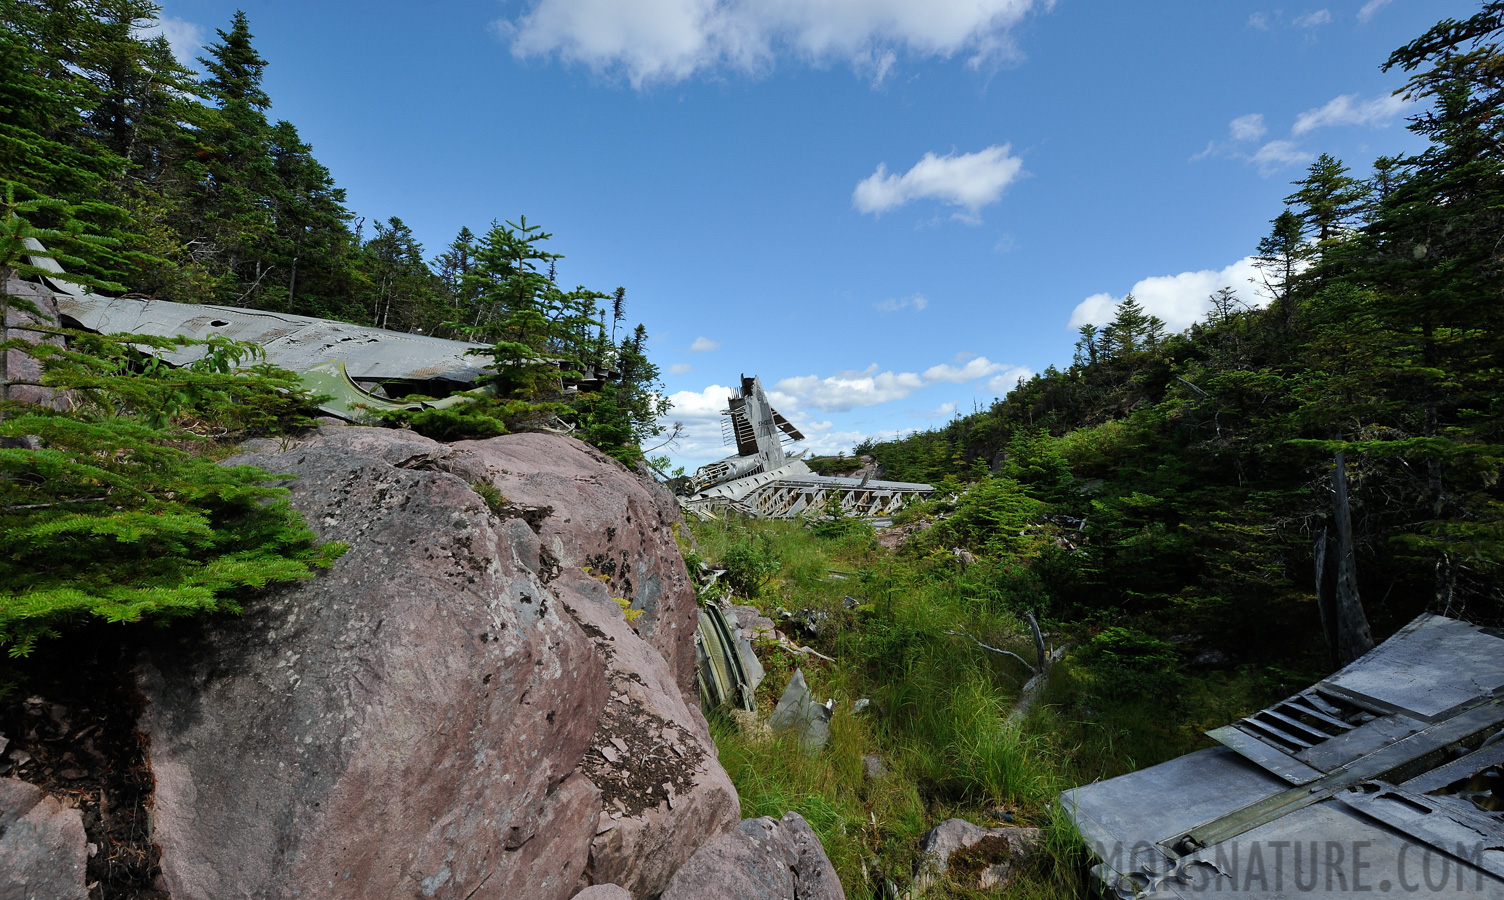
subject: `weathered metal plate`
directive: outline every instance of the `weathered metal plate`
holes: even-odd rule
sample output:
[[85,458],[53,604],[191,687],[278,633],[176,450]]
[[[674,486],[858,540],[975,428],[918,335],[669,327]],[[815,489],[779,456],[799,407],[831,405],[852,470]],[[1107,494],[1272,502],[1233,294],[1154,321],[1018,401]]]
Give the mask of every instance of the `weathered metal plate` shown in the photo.
[[1422,615],[1388,640],[1322,683],[1387,703],[1416,717],[1429,721],[1466,702],[1504,687],[1504,640],[1482,628],[1458,620],[1432,615]]
[[1338,801],[1425,843],[1437,852],[1461,857],[1495,875],[1504,877],[1504,843],[1501,839],[1499,820],[1464,801],[1448,796],[1429,796],[1382,783],[1372,783],[1337,795]]
[[1060,802],[1089,844],[1100,843],[1110,849],[1119,843],[1129,847],[1138,844],[1146,858],[1169,859],[1169,855],[1147,846],[1287,789],[1287,783],[1231,750],[1214,748],[1199,751],[1120,777],[1079,787],[1062,794]]
[[1323,772],[1316,770],[1285,753],[1250,736],[1236,727],[1229,725],[1206,733],[1213,739],[1290,783],[1297,785],[1308,783],[1322,776]]
[[[441,380],[471,385],[487,372],[484,359],[468,353],[481,345],[376,329],[308,317],[221,306],[180,304],[166,301],[110,298],[97,295],[59,296],[60,312],[88,329],[104,333],[131,333],[167,337],[181,335],[202,340],[213,334],[262,345],[269,362],[296,372],[305,372],[315,366],[335,360],[343,361],[348,376],[356,381],[399,380]],[[159,354],[178,366],[203,356],[201,348]]]

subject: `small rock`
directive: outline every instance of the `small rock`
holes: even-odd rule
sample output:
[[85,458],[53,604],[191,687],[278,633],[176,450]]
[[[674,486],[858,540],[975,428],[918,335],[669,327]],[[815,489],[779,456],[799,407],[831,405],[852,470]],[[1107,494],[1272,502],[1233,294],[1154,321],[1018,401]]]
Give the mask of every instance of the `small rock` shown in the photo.
[[52,900],[86,900],[85,873],[89,849],[80,812],[67,807],[35,786],[15,779],[0,779],[0,834],[0,897],[48,898]]
[[851,710],[853,715],[859,714],[863,712],[870,706],[871,702],[869,698],[861,698],[853,702]]
[[16,768],[23,767],[31,761],[33,757],[27,752],[20,749],[15,749],[9,755]]
[[845,900],[844,892],[817,836],[799,814],[789,811],[780,821],[767,817],[743,820],[740,826],[706,843],[677,871],[660,900],[783,900],[796,896],[800,900]]
[[860,601],[851,596],[848,595],[843,598],[843,605],[846,610],[854,610],[860,605]]
[[58,774],[63,778],[69,780],[76,780],[84,778],[87,774],[84,770],[75,768],[67,768],[62,770]]
[[862,758],[864,779],[871,781],[876,781],[887,777],[888,773],[886,766],[882,758],[876,755],[864,755]]
[[923,890],[941,881],[950,873],[951,877],[964,882],[963,887],[985,890],[1006,883],[1037,850],[1040,839],[1038,829],[1013,826],[994,828],[982,828],[964,820],[953,818],[941,823],[926,835],[921,846],[924,856],[915,878],[915,888]]
[[964,548],[957,547],[952,549],[952,553],[955,559],[964,566],[968,566],[977,562],[977,557],[972,553]]
[[632,900],[630,893],[624,888],[614,884],[603,884],[588,887],[574,895],[573,900]]

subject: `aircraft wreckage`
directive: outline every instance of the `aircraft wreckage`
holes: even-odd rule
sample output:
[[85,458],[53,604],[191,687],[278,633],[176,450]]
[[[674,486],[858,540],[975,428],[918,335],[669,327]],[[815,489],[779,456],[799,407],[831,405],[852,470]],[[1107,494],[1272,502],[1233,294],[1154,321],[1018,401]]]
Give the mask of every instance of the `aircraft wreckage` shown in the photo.
[[[472,391],[487,371],[484,359],[472,353],[484,345],[288,314],[226,306],[104,296],[78,286],[50,257],[32,256],[29,262],[52,273],[46,280],[65,319],[90,331],[201,339],[218,336],[256,344],[264,350],[266,362],[298,373],[310,392],[327,396],[320,409],[339,418],[358,420],[370,411],[439,408],[470,402],[461,392]],[[848,515],[871,518],[890,516],[910,500],[931,494],[931,485],[818,475],[782,445],[805,437],[770,405],[757,377],[743,377],[740,391],[729,399],[722,430],[727,443],[734,443],[738,454],[700,468],[691,479],[685,507],[696,516],[729,510],[755,517],[788,518],[821,513],[836,494]],[[616,373],[593,367],[564,383],[565,393],[598,389]],[[193,362],[206,352],[200,345],[174,350],[152,351],[175,366]],[[408,403],[390,398],[410,394],[439,395],[444,399]],[[41,251],[43,246],[28,239],[30,248]]]
[[[472,354],[487,345],[393,331],[304,316],[235,307],[99,295],[68,280],[61,267],[49,257],[32,256],[29,263],[54,273],[46,279],[64,319],[90,331],[204,339],[214,335],[260,345],[266,362],[297,373],[310,393],[330,397],[319,407],[327,414],[354,421],[373,411],[445,408],[471,401],[457,392],[489,391],[475,383],[488,373],[486,358]],[[579,379],[569,379],[564,386],[565,393],[597,389],[615,373],[592,367]],[[178,367],[204,356],[204,347],[190,346],[175,350],[152,350],[155,355]],[[389,398],[411,394],[443,396],[433,401],[407,402]],[[30,238],[27,245],[36,251],[44,248]]]
[[1246,898],[1347,897],[1355,893],[1504,898],[1504,631],[1427,613],[1337,673],[1272,706],[1207,734],[1222,746],[1191,753],[1159,765],[1066,792],[1059,801],[1096,858],[1095,881],[1106,898],[1188,898],[1223,892]]
[[932,485],[815,474],[798,456],[784,449],[784,443],[804,440],[803,434],[771,406],[757,377],[742,376],[740,390],[728,400],[728,406],[723,412],[723,437],[728,444],[734,443],[738,454],[699,468],[691,478],[684,506],[697,515],[725,509],[758,518],[792,518],[807,514],[820,514],[833,496],[839,495],[842,510],[849,515],[870,518],[889,516],[911,500],[924,498],[934,491]]

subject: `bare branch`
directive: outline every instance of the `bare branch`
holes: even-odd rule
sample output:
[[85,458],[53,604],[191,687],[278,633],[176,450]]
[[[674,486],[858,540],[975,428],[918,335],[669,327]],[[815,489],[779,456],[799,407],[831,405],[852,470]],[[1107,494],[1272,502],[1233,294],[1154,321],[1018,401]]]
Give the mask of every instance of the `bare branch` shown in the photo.
[[1010,657],[1016,660],[1032,671],[1037,671],[1037,669],[1021,656],[1010,651],[988,645],[982,642],[973,636],[963,631],[947,630],[946,634],[965,637],[973,641],[977,646],[988,651]]

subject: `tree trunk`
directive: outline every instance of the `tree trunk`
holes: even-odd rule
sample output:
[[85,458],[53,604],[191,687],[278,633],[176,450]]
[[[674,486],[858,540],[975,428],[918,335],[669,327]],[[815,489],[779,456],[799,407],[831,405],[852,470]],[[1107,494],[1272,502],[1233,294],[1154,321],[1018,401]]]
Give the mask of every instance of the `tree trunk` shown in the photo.
[[1315,573],[1316,601],[1326,643],[1332,663],[1337,665],[1339,658],[1339,643],[1336,628],[1336,616],[1328,572],[1327,562],[1329,543],[1328,529],[1324,526],[1313,540],[1313,553]]
[[1355,557],[1345,467],[1345,452],[1337,451],[1333,479],[1338,558],[1337,563],[1335,607],[1338,642],[1338,663],[1346,665],[1370,650],[1374,644],[1358,591],[1356,578]]

